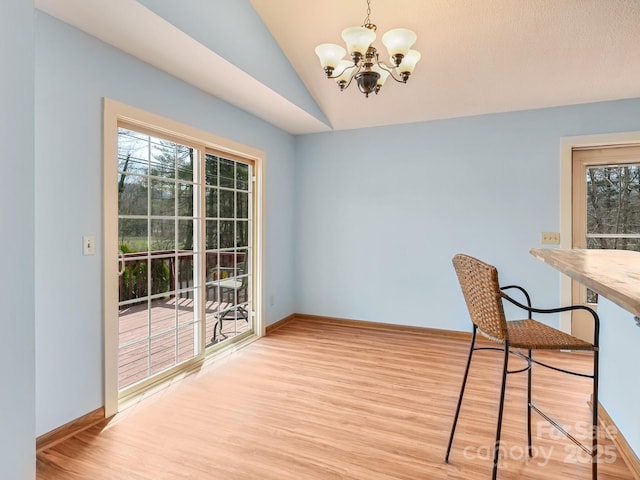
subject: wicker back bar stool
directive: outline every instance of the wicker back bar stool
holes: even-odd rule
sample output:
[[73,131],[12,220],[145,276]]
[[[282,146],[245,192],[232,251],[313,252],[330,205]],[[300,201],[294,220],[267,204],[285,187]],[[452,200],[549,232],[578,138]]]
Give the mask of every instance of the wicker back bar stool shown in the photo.
[[[597,480],[598,370],[598,350],[599,318],[595,311],[588,307],[579,305],[550,309],[532,308],[530,297],[525,289],[517,285],[499,286],[498,273],[495,267],[468,255],[456,254],[452,260],[473,325],[472,338],[468,358],[444,461],[448,463],[473,354],[477,350],[499,350],[504,352],[501,384],[495,442],[493,446],[493,456],[492,479],[497,477],[502,422],[507,374],[527,371],[527,421],[528,455],[532,456],[532,440],[531,415],[533,410],[591,456],[592,472],[592,480]],[[587,447],[534,405],[532,398],[532,364],[540,365],[564,373],[589,378],[593,380],[591,447]],[[586,310],[592,315],[594,323],[594,342],[590,343],[563,332],[532,319],[532,313],[547,314],[579,309]],[[535,360],[532,355],[532,350],[573,350],[593,352],[593,370],[591,374],[566,370]],[[527,319],[506,321],[503,305],[504,299],[525,312]],[[509,354],[515,354],[525,359],[528,366],[517,370],[508,370]],[[500,347],[476,347],[476,335],[478,331],[492,341],[502,345]],[[517,290],[524,298],[526,304],[519,302],[504,292],[511,289]]]

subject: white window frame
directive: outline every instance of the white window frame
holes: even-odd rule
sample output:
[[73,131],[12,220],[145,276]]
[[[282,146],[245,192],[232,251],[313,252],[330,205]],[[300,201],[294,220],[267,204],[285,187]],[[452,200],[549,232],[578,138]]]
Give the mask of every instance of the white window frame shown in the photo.
[[119,408],[118,379],[118,253],[117,235],[118,223],[117,198],[117,135],[119,122],[123,122],[198,145],[204,150],[209,149],[250,160],[254,163],[253,174],[255,178],[253,186],[254,205],[253,258],[253,281],[254,293],[253,318],[254,334],[248,337],[239,344],[232,344],[227,348],[214,349],[216,355],[222,355],[227,350],[235,350],[240,346],[251,342],[265,334],[265,307],[263,299],[264,271],[264,200],[265,156],[264,152],[143,110],[104,97],[103,103],[103,286],[104,378],[104,399],[105,417],[109,417],[117,413]]
[[[572,231],[572,168],[573,150],[577,148],[596,148],[606,146],[640,144],[640,131],[564,137],[560,140],[560,227],[561,239],[560,248],[571,249],[573,244]],[[571,278],[565,275],[561,275],[560,284],[560,300],[562,305],[569,305],[572,300],[572,287]],[[571,312],[562,312],[560,318],[560,330],[571,333]]]

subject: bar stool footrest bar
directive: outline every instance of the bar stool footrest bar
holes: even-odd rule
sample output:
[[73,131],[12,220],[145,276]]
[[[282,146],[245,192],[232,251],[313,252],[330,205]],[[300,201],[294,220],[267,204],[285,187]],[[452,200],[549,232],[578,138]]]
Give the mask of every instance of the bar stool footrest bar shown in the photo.
[[550,424],[554,427],[580,448],[591,457],[595,456],[594,455],[594,450],[590,449],[583,444],[578,440],[559,424],[554,420],[544,413],[534,405],[530,402],[528,407],[537,413]]

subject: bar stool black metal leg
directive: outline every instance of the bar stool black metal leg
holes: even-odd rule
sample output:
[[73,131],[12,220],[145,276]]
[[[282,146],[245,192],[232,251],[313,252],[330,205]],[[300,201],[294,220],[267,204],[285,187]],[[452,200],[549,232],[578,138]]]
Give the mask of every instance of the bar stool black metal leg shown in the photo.
[[598,450],[598,409],[599,405],[598,394],[598,380],[599,358],[599,351],[596,349],[593,354],[594,355],[593,378],[592,409],[592,480],[597,480]]
[[496,439],[494,445],[494,453],[492,475],[492,480],[496,480],[497,474],[500,447],[501,427],[502,421],[506,387],[506,381],[508,370],[508,360],[510,352],[509,349],[509,342],[507,341],[504,346],[504,358],[501,389],[499,407],[496,434]]
[[451,448],[460,411],[466,384],[470,367],[472,357],[474,350],[477,331],[477,328],[474,324],[468,358],[459,397],[455,414],[445,458],[445,462],[448,463]]
[[528,358],[527,387],[527,420],[528,454],[531,458],[533,453],[532,446],[532,438],[531,417],[532,407],[532,370],[533,366],[532,361],[532,351],[530,348],[528,351]]

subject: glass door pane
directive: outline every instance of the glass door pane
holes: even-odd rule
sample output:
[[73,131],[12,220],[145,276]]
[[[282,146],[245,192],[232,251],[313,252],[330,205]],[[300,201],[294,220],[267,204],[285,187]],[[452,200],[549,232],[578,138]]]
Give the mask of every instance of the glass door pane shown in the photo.
[[592,248],[640,250],[639,244],[640,236],[640,164],[627,164],[619,166],[592,166],[587,168],[587,247]]
[[[640,251],[640,164],[626,164],[624,165],[604,165],[587,167],[586,181],[587,185],[587,224],[586,247],[592,249],[616,249]],[[597,295],[587,288],[587,302],[592,303],[597,303]]]
[[118,236],[122,265],[119,285],[119,391],[129,388],[182,363],[201,355],[201,335],[199,267],[202,249],[199,245],[199,212],[198,152],[190,147],[160,138],[123,128],[118,129]]
[[251,166],[244,163],[207,153],[205,157],[205,201],[206,275],[206,321],[207,343],[218,344],[232,339],[246,332],[252,331],[251,305],[252,267],[252,240],[251,221],[252,215]]

